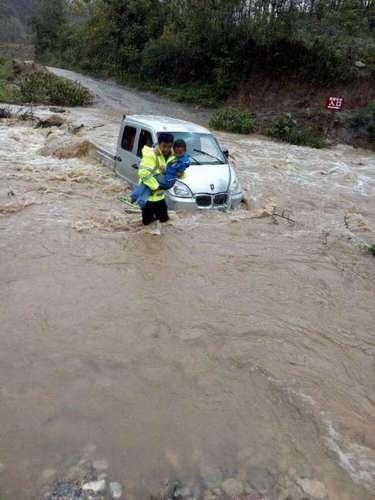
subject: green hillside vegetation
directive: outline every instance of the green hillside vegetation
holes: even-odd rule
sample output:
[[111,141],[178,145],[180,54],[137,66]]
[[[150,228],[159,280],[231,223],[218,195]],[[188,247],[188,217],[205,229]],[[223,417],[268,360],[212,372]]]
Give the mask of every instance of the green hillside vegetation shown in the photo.
[[[237,106],[251,113],[252,129],[294,142],[322,145],[320,138],[325,127],[324,98],[333,88],[347,93],[348,112],[342,116],[341,123],[353,137],[372,137],[371,113],[366,108],[375,97],[375,6],[372,0],[173,0],[167,2],[160,0],[34,0],[34,10],[29,22],[33,30],[36,54],[39,61],[103,76],[115,77],[118,81],[144,89],[161,92],[178,101],[222,108],[226,103],[231,103],[230,109],[222,112],[218,120],[226,127],[241,128],[232,108]],[[0,0],[0,8],[5,9],[9,19],[19,19],[22,24],[30,15],[31,0]],[[263,112],[262,107],[254,108],[264,95],[262,82],[281,82],[267,92],[267,102],[262,102],[270,118],[261,117],[262,127],[257,123],[258,115]],[[293,104],[291,92],[285,92],[294,81],[303,90]],[[363,107],[356,119],[350,113]],[[291,123],[287,122],[287,113],[291,113]],[[282,94],[284,100],[285,106],[278,97]],[[364,115],[369,124],[363,125]]]
[[157,0],[77,0],[70,2],[63,0],[39,0],[33,23],[36,35],[37,54],[42,59],[70,67],[78,67],[88,71],[115,76],[125,81],[141,81],[168,87],[190,85],[209,85],[216,99],[224,99],[240,81],[259,73],[275,75],[287,72],[305,81],[324,85],[334,82],[350,82],[364,75],[375,76],[375,44],[374,38],[375,8],[370,0],[196,0],[172,0],[168,3]]
[[91,103],[91,96],[88,90],[78,84],[56,76],[51,74],[43,68],[36,65],[29,64],[15,63],[8,59],[0,59],[0,102],[11,104],[40,104],[70,106],[83,106]]
[[11,43],[26,42],[30,41],[30,30],[28,24],[29,19],[31,15],[33,7],[33,0],[0,0],[0,43]]

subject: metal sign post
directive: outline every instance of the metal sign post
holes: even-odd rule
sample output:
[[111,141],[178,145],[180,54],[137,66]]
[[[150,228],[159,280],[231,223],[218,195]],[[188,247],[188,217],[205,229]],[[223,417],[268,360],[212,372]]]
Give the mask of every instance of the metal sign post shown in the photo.
[[330,110],[330,115],[328,119],[328,121],[325,132],[325,136],[328,137],[329,133],[330,133],[334,126],[335,118],[335,113],[338,111],[342,111],[344,106],[344,97],[339,97],[331,96],[327,98],[325,106],[327,110]]

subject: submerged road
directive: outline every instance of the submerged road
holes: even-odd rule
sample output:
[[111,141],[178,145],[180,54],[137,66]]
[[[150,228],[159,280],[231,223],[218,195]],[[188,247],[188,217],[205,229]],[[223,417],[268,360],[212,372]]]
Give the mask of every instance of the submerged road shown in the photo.
[[90,90],[96,98],[97,104],[101,104],[117,113],[138,114],[149,114],[164,115],[187,120],[191,120],[207,126],[211,112],[198,107],[189,106],[174,102],[172,102],[168,99],[150,92],[142,92],[116,83],[110,80],[101,80],[82,75],[68,70],[53,68],[49,68],[50,71],[57,75],[77,82]]

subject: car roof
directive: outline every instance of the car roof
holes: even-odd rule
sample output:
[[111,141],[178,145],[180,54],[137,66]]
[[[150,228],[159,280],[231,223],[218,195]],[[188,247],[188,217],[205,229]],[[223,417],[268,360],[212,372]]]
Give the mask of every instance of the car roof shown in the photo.
[[123,118],[127,121],[134,122],[151,127],[153,129],[157,132],[182,132],[205,133],[210,133],[209,130],[201,126],[188,121],[178,119],[166,116],[152,115],[130,115]]

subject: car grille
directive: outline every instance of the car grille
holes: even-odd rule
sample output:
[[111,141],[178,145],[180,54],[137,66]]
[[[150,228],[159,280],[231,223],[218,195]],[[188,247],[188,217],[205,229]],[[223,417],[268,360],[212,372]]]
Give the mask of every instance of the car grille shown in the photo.
[[212,203],[212,200],[211,195],[197,195],[196,198],[196,202],[198,206],[203,207],[210,207]]
[[199,207],[206,208],[213,206],[218,207],[226,205],[228,201],[228,195],[225,193],[221,193],[213,195],[207,194],[199,194],[195,196],[196,203]]
[[215,206],[219,206],[227,204],[228,196],[228,195],[224,193],[222,194],[216,194],[214,197],[214,204]]

